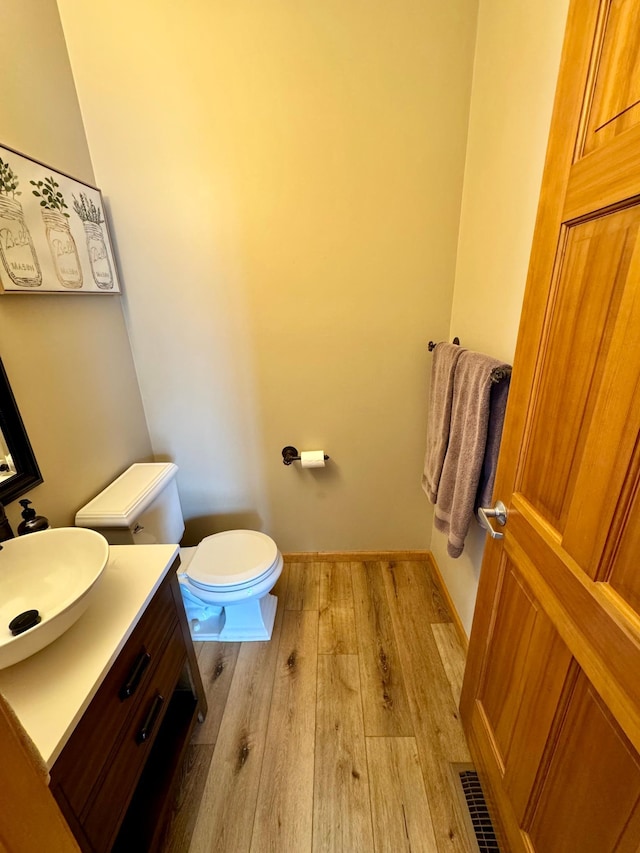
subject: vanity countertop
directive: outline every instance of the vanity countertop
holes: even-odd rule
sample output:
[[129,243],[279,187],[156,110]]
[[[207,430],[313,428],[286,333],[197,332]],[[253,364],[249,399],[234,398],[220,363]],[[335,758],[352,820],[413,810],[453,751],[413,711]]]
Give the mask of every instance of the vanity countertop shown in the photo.
[[178,545],[110,545],[109,561],[101,579],[98,594],[87,610],[69,630],[50,645],[31,657],[0,672],[0,691],[10,704],[47,764],[51,768],[168,571],[178,553]]

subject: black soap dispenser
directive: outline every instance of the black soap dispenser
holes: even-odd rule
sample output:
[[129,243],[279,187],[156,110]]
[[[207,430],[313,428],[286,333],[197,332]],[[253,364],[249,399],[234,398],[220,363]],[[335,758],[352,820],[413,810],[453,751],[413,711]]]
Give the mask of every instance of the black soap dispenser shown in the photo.
[[47,518],[43,516],[36,515],[36,511],[30,506],[31,501],[27,499],[19,500],[20,505],[23,506],[22,516],[23,520],[18,527],[18,534],[19,536],[44,530],[49,528],[49,522]]

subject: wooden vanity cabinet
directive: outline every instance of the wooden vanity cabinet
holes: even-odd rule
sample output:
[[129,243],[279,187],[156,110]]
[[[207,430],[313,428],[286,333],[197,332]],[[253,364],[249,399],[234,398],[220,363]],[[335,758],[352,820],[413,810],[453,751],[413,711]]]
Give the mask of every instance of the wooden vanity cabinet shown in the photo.
[[114,849],[153,851],[160,843],[166,810],[195,721],[206,714],[206,701],[175,571],[178,564],[177,559],[154,596],[51,770],[51,789],[82,850],[97,853]]

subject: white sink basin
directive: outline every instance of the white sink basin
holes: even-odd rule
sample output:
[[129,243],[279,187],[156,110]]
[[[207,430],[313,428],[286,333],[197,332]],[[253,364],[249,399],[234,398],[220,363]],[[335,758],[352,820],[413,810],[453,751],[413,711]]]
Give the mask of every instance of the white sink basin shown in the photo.
[[[109,554],[108,544],[102,535],[92,530],[79,528],[57,528],[30,534],[3,542],[0,552],[0,670],[8,667],[36,653],[62,635],[86,610],[99,586],[98,582],[107,563]],[[14,637],[8,626],[15,617],[29,610],[38,610],[42,621]]]

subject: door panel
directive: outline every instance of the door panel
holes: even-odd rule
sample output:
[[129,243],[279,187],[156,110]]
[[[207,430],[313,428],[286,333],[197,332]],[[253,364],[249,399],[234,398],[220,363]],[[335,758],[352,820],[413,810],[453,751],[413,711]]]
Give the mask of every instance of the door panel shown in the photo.
[[640,116],[635,103],[640,96],[640,0],[572,0],[516,355],[495,493],[509,508],[504,540],[491,540],[486,547],[461,702],[462,715],[472,751],[496,808],[507,849],[540,853],[605,853],[640,849],[640,301]]
[[636,614],[640,612],[640,571],[638,571],[640,548],[640,449],[637,445],[634,457],[634,466],[635,471],[629,504],[629,510],[622,524],[621,529],[613,546],[607,556],[607,563],[602,571],[610,586]]
[[530,425],[531,438],[526,451],[521,482],[516,487],[562,534],[570,506],[587,431],[601,384],[605,355],[611,342],[612,328],[610,318],[616,315],[627,278],[640,224],[640,207],[635,207],[569,228],[563,252],[556,303],[550,307],[554,317],[549,324],[549,336]]
[[606,11],[606,20],[593,101],[585,147],[585,154],[604,144],[640,121],[640,11],[637,5],[627,0],[614,0]]
[[618,312],[609,311],[608,324],[611,331],[611,346],[601,357],[603,368],[603,381],[593,411],[580,470],[571,499],[571,507],[563,541],[565,549],[593,578],[597,575],[605,543],[616,524],[628,511],[625,483],[633,473],[633,459],[640,421],[640,389],[638,379],[640,375],[640,239],[636,243],[628,271]]
[[483,676],[479,700],[493,744],[503,770],[503,784],[512,801],[514,810],[519,819],[523,819],[529,796],[571,662],[571,656],[553,628],[552,624],[519,575],[514,563],[507,559],[504,566],[504,577],[497,609],[497,617],[487,658],[488,664]]
[[[550,753],[550,760],[528,830],[535,850],[572,853],[589,850],[637,853],[640,830],[640,766],[637,753],[622,733],[595,691],[583,674],[579,674],[567,706],[554,748]],[[567,768],[582,768],[568,777]],[[619,784],[621,779],[625,780],[624,787]]]

